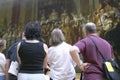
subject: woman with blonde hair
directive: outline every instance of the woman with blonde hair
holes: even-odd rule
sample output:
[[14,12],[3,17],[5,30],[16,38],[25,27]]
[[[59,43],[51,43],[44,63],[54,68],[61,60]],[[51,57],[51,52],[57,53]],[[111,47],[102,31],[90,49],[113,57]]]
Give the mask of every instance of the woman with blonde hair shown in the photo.
[[48,51],[48,63],[50,67],[50,80],[75,80],[75,76],[76,74],[74,69],[75,65],[75,64],[72,59],[70,54],[69,51],[71,47],[71,45],[65,42],[65,38],[62,32],[59,28],[55,28],[52,32],[51,34],[50,43],[51,46]]

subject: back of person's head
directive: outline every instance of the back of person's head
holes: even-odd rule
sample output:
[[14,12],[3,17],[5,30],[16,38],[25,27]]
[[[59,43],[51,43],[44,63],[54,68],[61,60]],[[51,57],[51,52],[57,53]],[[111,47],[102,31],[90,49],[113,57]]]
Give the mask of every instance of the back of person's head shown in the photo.
[[26,39],[31,40],[35,39],[39,40],[41,35],[41,27],[39,23],[40,22],[35,21],[37,22],[31,22],[27,23],[25,27],[26,27],[24,33]]
[[0,51],[6,48],[6,40],[2,39],[0,39]]
[[96,33],[97,29],[96,31],[96,25],[94,23],[90,22],[88,22],[88,24],[87,22],[83,28],[83,31],[86,31],[90,33]]
[[63,42],[64,40],[65,42],[65,38],[63,32],[58,28],[56,28],[52,31],[50,41],[50,45],[55,46]]

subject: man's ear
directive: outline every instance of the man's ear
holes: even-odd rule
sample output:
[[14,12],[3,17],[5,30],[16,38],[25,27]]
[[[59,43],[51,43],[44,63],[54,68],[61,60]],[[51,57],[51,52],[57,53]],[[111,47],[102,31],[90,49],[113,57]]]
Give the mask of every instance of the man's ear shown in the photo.
[[90,33],[87,31],[85,31],[85,35],[88,35]]

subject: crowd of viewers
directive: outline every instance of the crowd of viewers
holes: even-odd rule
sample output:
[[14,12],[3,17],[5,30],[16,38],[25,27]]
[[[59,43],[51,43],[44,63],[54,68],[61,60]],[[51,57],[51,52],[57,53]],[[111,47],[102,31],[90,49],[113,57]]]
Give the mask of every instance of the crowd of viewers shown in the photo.
[[[54,13],[52,13],[50,18],[46,21],[43,14],[42,18],[41,23],[34,21],[36,22],[30,22],[25,25],[25,28],[22,34],[22,39],[19,41],[15,43],[10,47],[6,56],[6,59],[2,52],[5,49],[6,45],[6,41],[2,39],[0,39],[0,80],[46,80],[45,73],[44,75],[45,69],[50,69],[50,80],[75,80],[75,78],[76,74],[75,69],[76,64],[82,72],[83,70],[83,80],[107,80],[104,74],[104,72],[102,66],[102,60],[95,46],[90,39],[91,38],[93,39],[100,49],[105,57],[105,58],[109,59],[114,58],[112,47],[106,40],[102,39],[99,35],[103,35],[108,31],[115,27],[120,20],[120,13],[119,13],[113,8],[109,6],[110,7],[104,8],[106,9],[96,10],[95,12],[94,19],[93,17],[92,21],[89,15],[85,21],[85,17],[81,13],[79,17],[74,14],[71,14],[73,18],[71,21],[70,19],[66,12],[63,13],[65,14],[61,14],[61,22],[57,21],[57,13],[53,10]],[[9,72],[10,67],[12,62],[18,62],[18,74],[16,75]],[[79,54],[82,54],[83,60],[80,58]]]
[[[82,39],[75,43],[74,44],[73,46],[67,43],[65,39],[65,37],[61,29],[57,28],[54,28],[51,33],[50,40],[49,38],[50,47],[48,48],[47,44],[46,44],[40,40],[42,39],[40,39],[42,35],[41,32],[41,26],[38,21],[37,23],[35,20],[35,22],[31,22],[27,23],[24,30],[22,35],[23,35],[21,40],[11,46],[8,51],[7,58],[6,60],[5,57],[2,52],[5,49],[6,41],[1,39],[0,42],[0,52],[1,50],[0,57],[0,80],[46,80],[45,74],[44,73],[45,69],[50,69],[50,80],[75,80],[76,72],[75,73],[75,68],[76,64],[78,66],[80,70],[84,72],[83,76],[83,80],[106,80],[106,76],[105,78],[104,73],[102,66],[102,60],[96,49],[95,45],[91,42],[90,38],[92,38],[96,43],[99,47],[99,48],[104,54],[103,54],[107,59],[114,58],[111,45],[105,40],[99,37],[96,32],[97,32],[97,28],[95,24],[93,22],[89,22],[84,25],[83,27],[83,31],[85,38]],[[18,71],[17,75],[10,72],[9,71],[10,68],[12,64],[12,62],[17,62],[18,64]],[[82,54],[83,58],[83,61],[80,57],[79,54]]]

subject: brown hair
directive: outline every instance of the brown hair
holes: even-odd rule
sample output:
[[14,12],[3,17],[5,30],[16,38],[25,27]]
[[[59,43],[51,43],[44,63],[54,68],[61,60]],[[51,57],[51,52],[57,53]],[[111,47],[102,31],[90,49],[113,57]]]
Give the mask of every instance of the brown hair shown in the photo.
[[6,48],[6,40],[2,39],[0,39],[0,51]]

